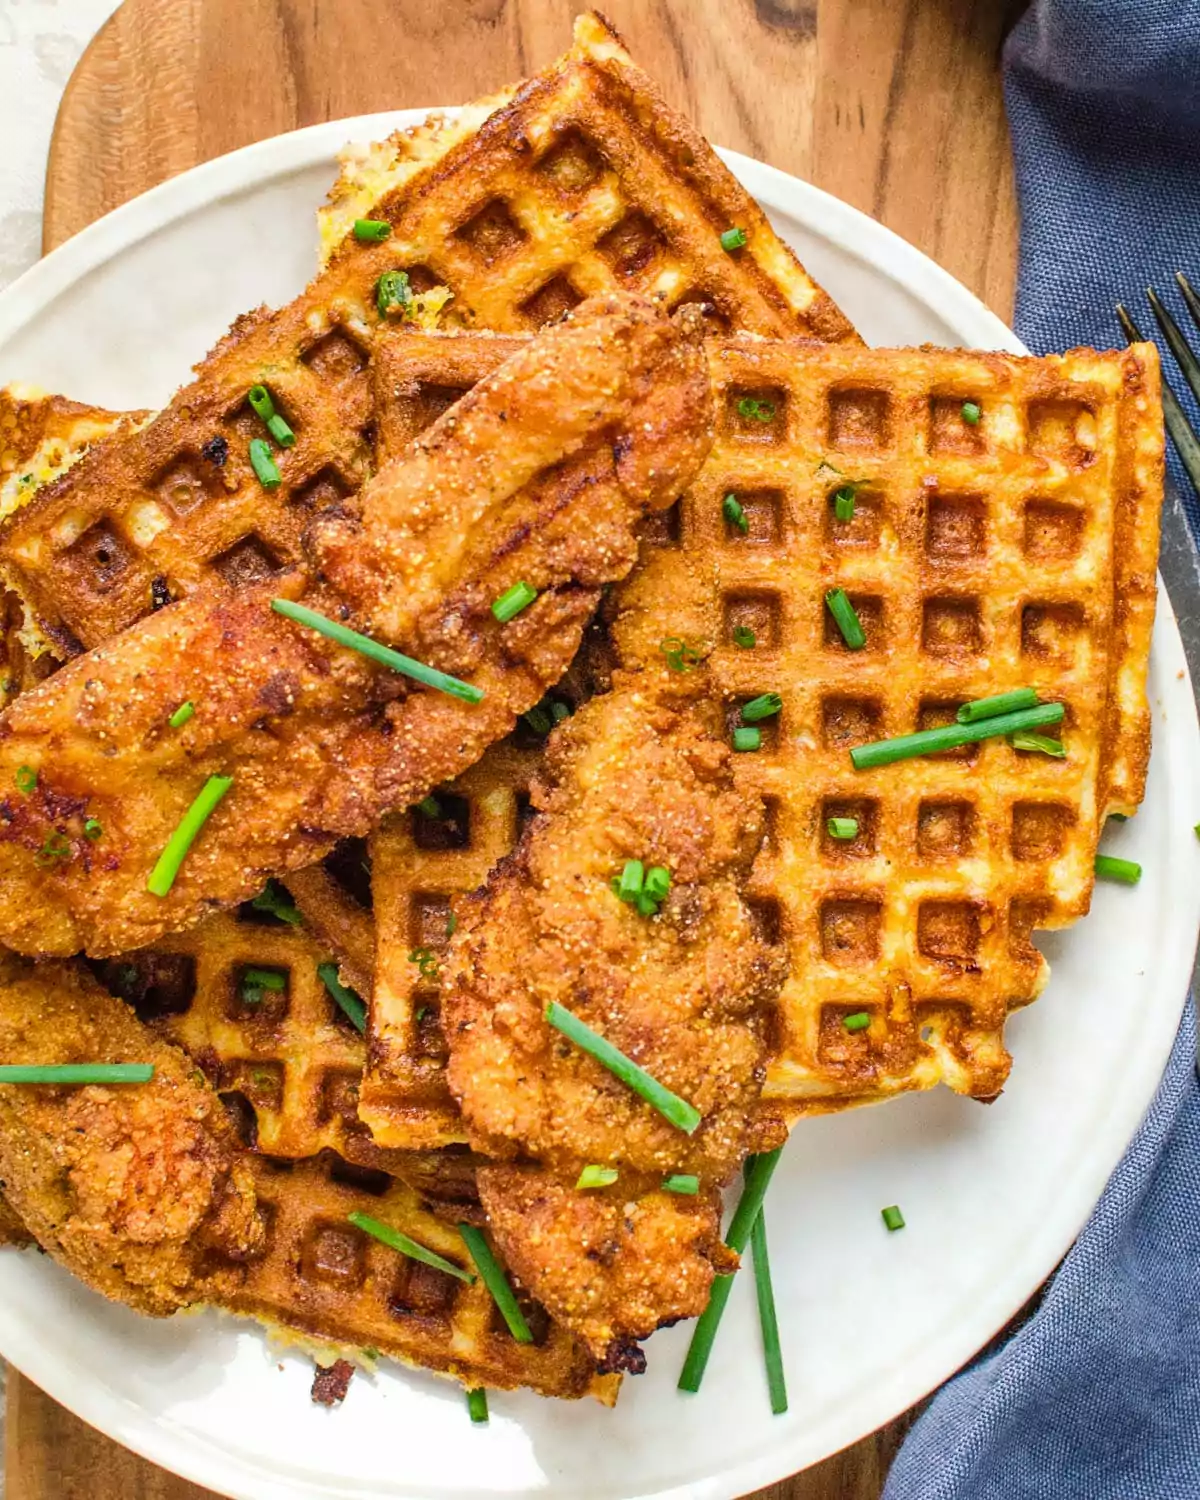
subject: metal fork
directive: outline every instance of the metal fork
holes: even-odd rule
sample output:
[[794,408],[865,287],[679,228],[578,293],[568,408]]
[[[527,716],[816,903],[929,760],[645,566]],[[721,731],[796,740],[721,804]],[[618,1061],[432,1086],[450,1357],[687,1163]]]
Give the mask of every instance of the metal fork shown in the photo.
[[[1200,496],[1200,440],[1170,387],[1164,381],[1162,393],[1165,426],[1196,491]],[[1173,316],[1163,303],[1153,287],[1147,287],[1147,297],[1154,317],[1194,396],[1200,403],[1200,361],[1189,345]],[[1185,305],[1195,326],[1200,330],[1200,297],[1184,273],[1178,270],[1175,275]],[[1143,336],[1125,307],[1118,302],[1115,309],[1123,331],[1131,342],[1142,341]]]

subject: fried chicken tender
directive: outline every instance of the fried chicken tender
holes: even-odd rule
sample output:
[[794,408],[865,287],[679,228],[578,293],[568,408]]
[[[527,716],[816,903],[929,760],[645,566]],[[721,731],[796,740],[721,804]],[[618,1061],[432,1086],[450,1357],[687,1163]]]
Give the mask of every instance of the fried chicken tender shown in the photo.
[[[784,1130],[760,1105],[770,1007],[785,977],[782,956],[757,929],[742,891],[764,831],[762,801],[734,785],[728,748],[717,738],[720,709],[706,698],[619,672],[613,692],[586,705],[550,740],[543,782],[533,789],[538,814],[512,856],[496,868],[482,891],[464,901],[449,957],[443,1020],[450,1049],[449,1078],[476,1149],[494,1158],[533,1157],[539,1164],[480,1168],[479,1191],[503,1255],[551,1314],[579,1335],[606,1368],[640,1369],[637,1341],[665,1323],[703,1310],[715,1270],[731,1268],[719,1238],[718,1185],[728,1180],[746,1153],[779,1143]],[[545,1021],[552,1000],[568,1008],[703,1115],[689,1137]],[[630,858],[671,871],[671,889],[654,916],[621,901],[611,886]],[[584,1162],[617,1166],[620,1181],[601,1192],[575,1191],[574,1182]],[[703,1186],[695,1199],[658,1190],[664,1176],[694,1173]]]
[[6,956],[0,963],[0,1059],[5,1063],[147,1062],[155,1064],[154,1079],[143,1085],[65,1087],[0,1084],[0,1185],[10,1206],[44,1250],[95,1290],[146,1313],[162,1316],[209,1297],[230,1294],[241,1280],[240,1263],[261,1250],[264,1234],[253,1179],[220,1100],[185,1054],[159,1040],[84,970],[63,963],[32,966]]
[[[0,941],[25,953],[111,955],[137,948],[257,892],[268,877],[312,865],[341,837],[366,834],[385,811],[413,803],[475,762],[566,670],[604,584],[624,576],[636,560],[635,524],[648,509],[669,505],[702,462],[711,440],[711,397],[696,325],[671,321],[641,298],[614,296],[592,301],[518,351],[364,487],[358,515],[318,523],[310,539],[317,575],[288,574],[233,595],[216,585],[160,612],[67,666],[0,716]],[[279,595],[376,634],[405,654],[471,682],[486,694],[477,705],[420,686],[271,611]],[[155,861],[209,776],[234,778],[164,900],[145,889]],[[536,600],[509,623],[494,619],[492,602],[519,580],[539,591]],[[168,719],[186,701],[195,715],[179,730]]]

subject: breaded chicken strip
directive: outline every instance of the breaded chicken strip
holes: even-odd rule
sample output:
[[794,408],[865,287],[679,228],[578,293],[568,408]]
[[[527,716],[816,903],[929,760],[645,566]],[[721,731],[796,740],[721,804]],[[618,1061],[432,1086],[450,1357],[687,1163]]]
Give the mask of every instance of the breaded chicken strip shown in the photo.
[[[635,525],[647,509],[669,505],[704,459],[711,437],[709,383],[695,327],[673,323],[642,299],[614,296],[583,304],[569,320],[531,341],[451,409],[363,490],[360,516],[325,523],[311,541],[322,575],[314,581],[298,573],[238,593],[199,593],[163,610],[63,669],[0,716],[0,941],[27,954],[112,954],[131,950],[257,892],[268,877],[313,864],[342,836],[366,834],[385,811],[410,804],[465,769],[564,673],[604,584],[627,574],[636,558]],[[484,690],[477,704],[425,688],[271,611],[278,595],[381,637],[401,652]],[[160,853],[210,775],[234,779],[164,900],[145,887]],[[509,622],[494,618],[492,603],[518,581],[537,589],[537,599]],[[185,701],[196,711],[181,729],[168,721]]]
[[153,1080],[143,1085],[65,1087],[0,1084],[0,1186],[12,1208],[41,1246],[81,1280],[109,1297],[149,1314],[166,1315],[195,1302],[232,1293],[242,1278],[237,1264],[262,1248],[264,1234],[251,1173],[218,1096],[183,1053],[152,1036],[123,1003],[111,996],[83,970],[65,964],[30,965],[5,956],[0,963],[0,1063],[150,1062],[156,1066]]
[[[494,870],[484,890],[463,903],[451,948],[443,1015],[450,1050],[449,1079],[476,1149],[494,1157],[533,1157],[541,1166],[480,1169],[480,1194],[504,1256],[551,1315],[579,1334],[606,1368],[639,1369],[643,1361],[635,1342],[663,1323],[701,1312],[716,1268],[726,1269],[715,1187],[728,1180],[746,1153],[778,1143],[784,1131],[760,1106],[769,1008],[783,981],[781,955],[763,939],[744,898],[745,882],[762,837],[762,803],[734,783],[716,704],[646,677],[619,675],[613,692],[586,705],[551,739],[543,783],[534,789],[538,815],[512,856]],[[548,1003],[559,1002],[702,1114],[700,1127],[687,1136],[544,1019]],[[670,891],[655,915],[642,914],[611,889],[628,859],[671,871]],[[587,1162],[619,1168],[619,1182],[598,1192],[574,1189],[578,1170]],[[696,1175],[702,1192],[692,1199],[656,1189],[669,1174]]]

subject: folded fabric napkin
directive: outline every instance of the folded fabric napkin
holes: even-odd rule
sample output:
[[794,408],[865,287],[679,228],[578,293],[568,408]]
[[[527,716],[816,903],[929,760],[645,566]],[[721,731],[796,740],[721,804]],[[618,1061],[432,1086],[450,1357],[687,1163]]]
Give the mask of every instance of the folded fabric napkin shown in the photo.
[[[940,1390],[906,1441],[889,1476],[884,1500],[1200,1500],[1200,1093],[1195,1070],[1195,1017],[1189,1005],[1155,1101],[1087,1226],[1055,1275],[1036,1314],[1000,1349],[984,1356]],[[1112,305],[1124,301],[1146,334],[1153,326],[1143,297],[1147,283],[1172,293],[1176,268],[1200,278],[1200,0],[1037,0],[1009,38],[1005,53],[1005,82],[1022,219],[1016,331],[1035,352],[1122,342]],[[1169,496],[1163,568],[1191,645],[1198,643],[1195,543],[1200,543],[1200,504],[1171,455],[1176,491]],[[1184,397],[1192,421],[1200,415]]]

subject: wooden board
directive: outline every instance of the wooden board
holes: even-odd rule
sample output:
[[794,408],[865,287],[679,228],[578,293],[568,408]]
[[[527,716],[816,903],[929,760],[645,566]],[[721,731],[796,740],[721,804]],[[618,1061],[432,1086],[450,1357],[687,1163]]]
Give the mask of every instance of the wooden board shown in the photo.
[[[1022,5],[1015,0],[600,0],[638,59],[710,138],[806,178],[876,217],[940,262],[1007,320],[1012,311],[1017,225],[997,59],[1005,24]],[[566,48],[577,0],[246,0],[126,0],[88,49],[67,87],[50,151],[43,248],[52,249],[100,215],[177,172],[241,145],[304,125],[377,110],[464,101],[537,69]],[[10,1371],[5,1500],[201,1500],[208,1493],[161,1472],[86,1427],[17,1374]],[[763,1492],[771,1500],[876,1500],[911,1414],[805,1473]]]

